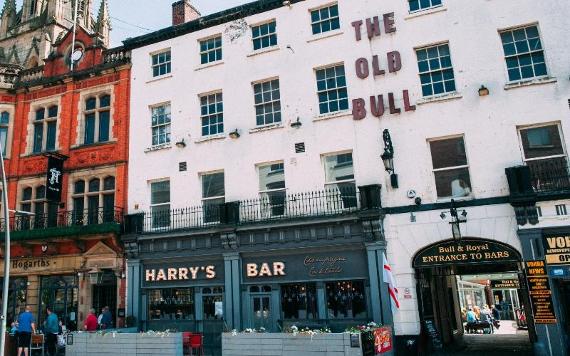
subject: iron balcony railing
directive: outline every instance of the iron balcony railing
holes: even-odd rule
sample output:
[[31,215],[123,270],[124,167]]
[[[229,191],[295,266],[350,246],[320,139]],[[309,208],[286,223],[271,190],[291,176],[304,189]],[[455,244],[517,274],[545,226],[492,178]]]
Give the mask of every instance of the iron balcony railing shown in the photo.
[[[55,210],[40,214],[28,215],[18,214],[14,216],[10,217],[10,227],[11,231],[23,231],[54,228],[61,228],[82,226],[108,224],[109,223],[122,224],[123,218],[123,208],[114,207],[112,208],[98,208],[75,211],[57,211]],[[1,220],[2,230],[4,230],[4,218]]]
[[288,194],[283,191],[277,191],[264,193],[258,198],[220,204],[204,204],[197,206],[179,209],[169,209],[169,207],[157,206],[149,212],[130,215],[125,225],[126,232],[147,233],[161,233],[181,230],[200,229],[222,225],[240,225],[291,219],[333,216],[351,213],[365,209],[380,209],[380,186],[378,185],[357,188],[353,185],[348,184],[324,190],[311,192]]
[[564,157],[526,162],[530,169],[531,183],[534,191],[538,193],[553,192],[570,191],[570,172],[567,158]]

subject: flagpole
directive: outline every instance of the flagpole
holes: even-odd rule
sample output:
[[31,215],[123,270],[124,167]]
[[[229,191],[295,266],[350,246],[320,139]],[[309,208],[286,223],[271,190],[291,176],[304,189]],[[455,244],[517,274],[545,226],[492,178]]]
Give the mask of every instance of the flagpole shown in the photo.
[[[78,10],[78,6],[79,0],[75,0],[74,9],[74,22],[73,26],[72,43],[70,54],[70,58],[71,66],[70,64],[71,72],[73,72],[74,68],[74,62],[73,55],[75,51],[76,31],[77,24]],[[0,355],[4,355],[2,354],[0,354]]]

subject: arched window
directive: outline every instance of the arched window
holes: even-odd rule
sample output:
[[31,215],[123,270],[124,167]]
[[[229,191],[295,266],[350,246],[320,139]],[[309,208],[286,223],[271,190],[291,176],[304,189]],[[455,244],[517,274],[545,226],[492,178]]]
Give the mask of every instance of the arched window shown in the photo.
[[0,142],[2,149],[2,154],[5,156],[7,152],[8,136],[8,131],[10,119],[10,115],[8,112],[4,111],[0,114]]
[[[39,153],[43,151],[52,151],[56,149],[56,134],[57,130],[58,108],[57,104],[49,107],[41,107],[35,110],[34,130],[33,145],[33,153]],[[46,115],[46,110],[47,112],[47,118]]]
[[30,0],[29,15],[30,17],[34,17],[36,15],[37,7],[37,0]]
[[111,95],[106,94],[95,97],[90,97],[85,100],[84,115],[84,144],[92,144],[98,142],[108,142],[110,138],[110,117]]
[[46,199],[46,189],[45,185],[39,185],[32,187],[23,187],[20,202],[20,210],[24,212],[34,213],[33,214],[17,216],[18,227],[22,229],[53,227],[57,225],[57,203],[48,203]]
[[[74,220],[76,224],[97,224],[105,222],[110,222],[114,221],[115,178],[112,175],[104,178],[92,178],[87,183],[87,192],[86,189],[86,181],[81,179],[76,181],[73,186],[73,210]],[[101,180],[103,184],[101,187]]]

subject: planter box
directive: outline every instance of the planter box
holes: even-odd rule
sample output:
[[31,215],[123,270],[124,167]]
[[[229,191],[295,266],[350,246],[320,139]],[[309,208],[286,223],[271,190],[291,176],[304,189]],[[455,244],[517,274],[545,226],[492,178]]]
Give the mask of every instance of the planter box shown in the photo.
[[116,355],[165,356],[182,356],[182,333],[176,333],[163,335],[136,333],[99,333],[77,332],[73,334],[73,345],[66,345],[66,356],[79,356],[88,355],[93,356]]
[[307,335],[283,333],[255,333],[247,334],[241,333],[234,336],[230,333],[224,333],[222,336],[222,354],[225,356],[333,356],[362,356],[361,347],[351,347],[350,334],[346,333],[336,334],[317,334],[312,337]]

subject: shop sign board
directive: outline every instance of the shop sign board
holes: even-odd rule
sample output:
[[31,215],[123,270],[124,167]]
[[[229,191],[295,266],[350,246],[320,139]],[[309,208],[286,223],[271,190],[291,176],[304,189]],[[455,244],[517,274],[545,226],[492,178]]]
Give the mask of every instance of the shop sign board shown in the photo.
[[492,280],[490,283],[490,288],[495,289],[518,289],[520,286],[518,279],[508,279],[504,280]]
[[557,322],[552,299],[552,293],[550,288],[549,279],[546,272],[545,261],[536,260],[538,261],[526,261],[527,271],[527,283],[532,306],[534,320],[536,324],[554,324]]
[[453,240],[448,240],[437,243],[426,248],[416,255],[413,262],[414,268],[427,268],[441,266],[479,264],[514,262],[519,262],[519,253],[513,248],[502,243],[489,240],[473,238],[464,238],[459,241]]
[[145,265],[143,271],[144,282],[146,286],[161,284],[187,284],[188,282],[199,281],[223,281],[223,262],[217,262],[207,261],[209,262],[195,263],[171,263],[167,265]]
[[289,255],[258,257],[253,258],[243,257],[243,272],[244,280],[249,282],[258,281],[276,281],[324,279],[355,278],[367,278],[368,270],[366,253],[362,250],[357,251],[332,252],[328,253],[310,253],[295,255]]
[[543,239],[543,243],[545,251],[545,259],[547,264],[552,265],[561,265],[570,264],[570,236],[559,236],[555,237],[551,236],[545,236]]
[[382,327],[375,329],[373,333],[374,337],[374,346],[376,355],[383,354],[393,349],[392,335],[390,327]]

